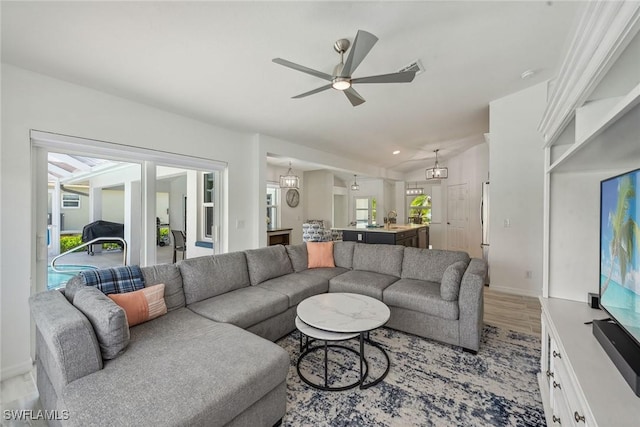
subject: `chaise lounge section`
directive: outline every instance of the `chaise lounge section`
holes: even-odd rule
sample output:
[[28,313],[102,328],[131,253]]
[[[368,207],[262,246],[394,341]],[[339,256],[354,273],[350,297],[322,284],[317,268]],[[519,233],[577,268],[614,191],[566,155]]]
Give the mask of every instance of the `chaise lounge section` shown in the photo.
[[[307,297],[326,292],[353,292],[368,295],[383,301],[391,308],[391,318],[386,326],[461,347],[474,353],[479,348],[482,328],[483,308],[482,290],[487,267],[485,261],[469,258],[466,253],[344,242],[333,242],[333,266],[310,268],[307,244],[269,247],[254,250],[188,259],[177,263],[141,268],[145,287],[164,283],[167,314],[127,329],[129,344],[115,358],[106,359],[99,325],[84,301],[89,293],[79,275],[68,283],[65,291],[48,291],[34,295],[29,302],[36,327],[37,382],[43,407],[49,410],[68,411],[69,419],[55,421],[54,425],[84,426],[98,422],[103,425],[275,425],[286,412],[286,379],[291,357],[273,342],[295,330],[296,306]],[[120,308],[108,298],[101,303],[115,313]]]

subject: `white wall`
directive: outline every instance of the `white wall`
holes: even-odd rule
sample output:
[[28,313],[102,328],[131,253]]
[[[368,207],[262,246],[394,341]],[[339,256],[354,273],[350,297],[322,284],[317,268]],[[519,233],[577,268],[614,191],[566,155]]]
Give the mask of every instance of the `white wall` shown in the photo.
[[102,189],[102,219],[104,220],[123,224],[125,222],[124,217],[124,213],[125,199],[124,190],[116,190]]
[[[60,231],[76,231],[81,232],[84,225],[86,225],[89,221],[89,197],[81,195],[80,198],[80,208],[60,208],[60,213],[64,215],[64,226]],[[66,193],[62,190],[61,194],[72,194],[70,193]],[[61,203],[61,201],[51,201],[53,202]]]
[[31,197],[33,177],[29,131],[33,129],[185,155],[227,162],[225,198],[228,211],[224,219],[228,225],[238,219],[244,220],[244,228],[228,227],[224,239],[229,251],[258,247],[260,242],[256,201],[263,192],[256,189],[257,175],[247,164],[247,159],[258,159],[257,141],[254,135],[237,133],[141,104],[3,64],[2,69],[2,131],[0,192],[3,206],[12,206],[11,210],[3,210],[0,225],[2,241],[23,242],[12,246],[11,251],[2,251],[2,265],[12,265],[11,269],[1,270],[2,308],[2,379],[31,369],[28,298],[35,286],[32,280],[35,276],[35,215],[24,215],[35,207]]
[[304,182],[302,198],[304,200],[303,221],[308,220],[324,220],[330,223],[333,217],[333,190],[334,178],[333,173],[327,170],[317,170],[315,171],[305,171],[303,175]]
[[[491,288],[513,293],[536,296],[541,294],[542,288],[543,187],[544,165],[543,138],[537,130],[547,99],[547,82],[491,102],[490,107],[490,163],[491,203],[489,263],[491,271]],[[531,272],[531,277],[527,279],[527,272]],[[505,228],[505,222],[511,224]]]

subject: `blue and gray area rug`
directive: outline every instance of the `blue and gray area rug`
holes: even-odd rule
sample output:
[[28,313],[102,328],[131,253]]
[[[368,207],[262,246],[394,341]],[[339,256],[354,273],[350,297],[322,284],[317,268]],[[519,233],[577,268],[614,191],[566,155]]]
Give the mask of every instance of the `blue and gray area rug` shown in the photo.
[[[299,336],[297,331],[277,342],[291,354],[291,366],[287,379],[288,393],[287,412],[283,420],[285,426],[545,426],[545,421],[536,374],[539,370],[540,346],[539,337],[505,330],[494,326],[485,325],[481,348],[477,355],[468,354],[456,347],[445,345],[393,330],[382,328],[371,333],[371,338],[385,348],[391,360],[391,369],[384,381],[366,390],[354,389],[341,392],[326,392],[313,389],[301,381],[296,370],[296,364],[299,351]],[[337,349],[329,352],[329,385],[349,384],[358,376],[358,359],[353,354]],[[301,364],[302,372],[313,381],[322,383],[324,378],[323,351],[311,353]],[[368,345],[365,349],[370,363],[371,375],[376,376],[384,371],[383,355]],[[343,344],[356,349],[359,342],[355,339]]]

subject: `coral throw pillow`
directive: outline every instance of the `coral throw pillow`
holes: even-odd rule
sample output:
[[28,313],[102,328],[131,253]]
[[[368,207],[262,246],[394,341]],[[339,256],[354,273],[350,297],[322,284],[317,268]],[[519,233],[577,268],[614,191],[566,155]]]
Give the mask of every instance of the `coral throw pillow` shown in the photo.
[[307,242],[308,262],[308,269],[327,267],[335,267],[333,252],[333,241],[328,242]]
[[116,304],[123,308],[126,314],[128,324],[130,327],[158,317],[167,313],[167,308],[164,299],[164,294],[165,284],[158,284],[137,291],[119,294],[112,294],[108,295]]

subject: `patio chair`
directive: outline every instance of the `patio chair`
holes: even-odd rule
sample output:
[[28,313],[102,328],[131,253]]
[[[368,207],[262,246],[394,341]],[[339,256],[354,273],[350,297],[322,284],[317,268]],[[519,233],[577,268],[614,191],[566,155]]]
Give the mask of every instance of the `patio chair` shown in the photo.
[[176,263],[177,259],[177,253],[178,251],[182,252],[182,258],[184,261],[186,249],[186,238],[184,234],[181,230],[173,230],[172,228],[171,232],[173,237],[174,244],[173,257],[173,263]]

